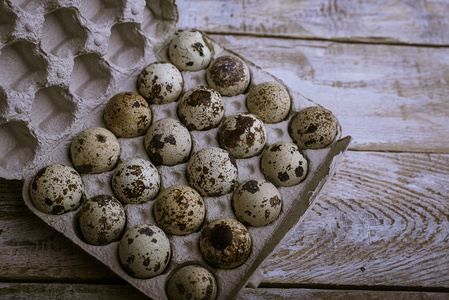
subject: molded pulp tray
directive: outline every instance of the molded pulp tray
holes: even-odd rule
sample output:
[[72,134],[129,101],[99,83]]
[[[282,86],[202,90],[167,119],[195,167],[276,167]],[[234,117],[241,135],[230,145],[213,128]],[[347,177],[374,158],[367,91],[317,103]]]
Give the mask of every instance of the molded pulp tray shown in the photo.
[[[29,197],[29,184],[38,170],[50,164],[60,163],[72,166],[68,152],[72,138],[85,128],[97,126],[105,127],[102,118],[103,109],[110,98],[121,91],[136,91],[137,76],[144,67],[154,61],[168,61],[167,46],[177,30],[178,14],[176,4],[171,0],[108,0],[71,0],[43,1],[7,1],[0,5],[0,17],[3,21],[0,30],[0,98],[0,177],[11,179],[24,179],[23,197],[27,206],[39,217],[148,296],[155,299],[166,299],[165,289],[168,279],[180,267],[189,264],[201,264],[215,275],[218,285],[218,299],[232,299],[247,283],[256,286],[262,278],[257,276],[257,270],[264,261],[298,224],[336,168],[350,142],[350,137],[335,140],[327,149],[304,151],[309,161],[309,174],[303,182],[296,186],[279,188],[283,201],[283,209],[278,219],[267,227],[248,227],[253,243],[250,256],[242,266],[232,270],[216,269],[206,264],[199,251],[199,236],[204,225],[220,217],[234,217],[230,202],[232,193],[219,197],[205,197],[207,211],[206,220],[198,232],[185,236],[169,236],[173,253],[170,264],[162,274],[154,278],[142,280],[131,277],[121,268],[117,253],[118,241],[105,246],[95,246],[85,243],[80,235],[77,222],[79,210],[61,215],[44,214],[35,208]],[[292,99],[292,109],[287,119],[277,124],[266,124],[269,145],[278,141],[291,141],[287,129],[289,120],[297,111],[317,104],[297,93],[293,92],[286,86]],[[279,80],[246,60],[251,72],[251,84],[246,94],[224,98],[227,117],[246,110],[245,100],[249,90],[262,82]],[[103,193],[113,195],[110,185],[112,171],[101,174],[82,174],[87,199]],[[128,228],[140,223],[155,223],[152,213],[153,200],[143,204],[125,205]],[[188,185],[185,174],[186,163],[171,167],[159,166],[163,189],[175,184]],[[259,167],[260,155],[247,159],[237,159],[240,184],[246,180],[264,178]],[[143,146],[143,137],[119,139],[121,150],[121,161],[134,157],[148,158]],[[216,128],[204,132],[192,131],[193,152],[208,146],[218,146]],[[176,118],[176,103],[152,105],[153,121],[168,117]],[[198,85],[205,85],[205,70],[196,72],[183,72],[185,91]],[[204,34],[215,58],[230,52]]]

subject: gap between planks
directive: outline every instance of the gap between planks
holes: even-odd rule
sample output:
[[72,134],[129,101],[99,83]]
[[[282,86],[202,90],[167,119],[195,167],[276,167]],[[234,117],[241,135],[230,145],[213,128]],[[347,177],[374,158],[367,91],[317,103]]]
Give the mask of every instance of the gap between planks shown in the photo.
[[[349,38],[332,38],[302,37],[297,37],[285,35],[267,34],[262,34],[246,32],[234,32],[218,31],[204,30],[193,28],[195,30],[200,30],[204,32],[209,35],[224,36],[234,36],[254,38],[267,38],[281,40],[311,41],[336,43],[345,44],[377,45],[394,46],[412,47],[431,48],[448,48],[449,44],[442,44],[438,45],[434,44],[416,43],[409,43],[386,39],[374,37],[361,37],[359,38],[355,37]],[[187,30],[187,28],[180,28],[179,31]]]

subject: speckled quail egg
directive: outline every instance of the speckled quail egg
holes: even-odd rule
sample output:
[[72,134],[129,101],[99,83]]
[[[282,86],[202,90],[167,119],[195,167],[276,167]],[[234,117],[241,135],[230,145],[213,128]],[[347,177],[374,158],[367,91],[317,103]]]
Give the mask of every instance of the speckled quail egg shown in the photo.
[[251,238],[247,229],[244,225],[235,219],[229,218],[220,218],[208,224],[202,231],[200,239],[200,251],[205,260],[212,266],[217,268],[230,269],[235,268],[243,264],[249,256],[251,249]]
[[202,196],[218,196],[226,194],[233,190],[237,182],[238,172],[235,160],[226,150],[216,147],[206,147],[193,154],[187,165],[186,171],[189,184],[197,190]]
[[150,126],[145,136],[144,143],[146,151],[153,163],[157,165],[165,165],[172,166],[187,161],[192,148],[192,142],[190,134],[188,130],[180,121],[170,118],[166,118],[157,121]]
[[147,100],[149,104],[164,104],[176,101],[180,95],[183,89],[184,81],[181,73],[173,64],[166,62],[154,62],[144,68],[137,78],[137,86],[140,94]]
[[98,195],[87,200],[82,206],[79,217],[79,222],[82,235],[87,243],[95,245],[105,245],[119,239],[125,227],[126,221],[126,215],[123,207],[117,199],[109,195]]
[[190,130],[196,130],[201,131],[208,130],[217,126],[223,118],[225,111],[224,103],[220,94],[214,90],[206,86],[198,86],[191,89],[182,96],[178,106],[178,115],[182,123]]
[[150,125],[152,120],[152,113],[150,107],[143,97],[133,92],[123,92],[118,94],[117,94],[111,98],[105,107],[103,117],[106,127],[118,137],[123,137],[127,138],[140,136],[144,134]]
[[212,300],[216,299],[218,287],[215,278],[212,273],[202,266],[196,265],[188,265],[176,271],[170,279],[167,286],[167,295],[170,300]]
[[159,192],[161,181],[157,168],[149,161],[141,158],[131,158],[118,164],[112,176],[111,185],[114,193],[121,202],[127,204],[137,204],[144,203],[155,198]]
[[80,206],[84,193],[84,185],[80,175],[71,167],[60,164],[52,164],[39,170],[31,182],[29,189],[30,197],[36,208],[45,213],[57,215],[75,210]]
[[250,92],[246,100],[248,111],[259,116],[265,123],[278,123],[286,118],[291,108],[291,99],[286,89],[278,83],[274,82],[265,82],[254,87]]
[[218,133],[218,141],[223,148],[230,152],[230,154],[237,158],[248,158],[257,155],[262,151],[267,139],[267,135],[264,123],[260,118],[253,114],[245,113],[238,113],[227,118],[220,127]]
[[164,230],[167,234],[180,235],[186,235],[195,231],[200,227],[204,220],[205,214],[205,204],[200,194],[191,187],[182,185],[174,185],[162,191],[156,200],[153,208],[154,210],[154,218],[159,227]]
[[118,140],[112,132],[104,128],[98,127],[91,127],[81,132],[71,141],[70,152],[72,162],[77,170],[81,173],[101,173],[109,171],[115,167],[120,155],[120,146]]
[[165,269],[169,263],[171,256],[171,247],[170,242],[164,232],[157,226],[149,224],[139,224],[127,230],[120,241],[118,249],[120,263],[126,272],[133,277],[143,279],[151,278],[161,274]]
[[244,93],[248,86],[250,81],[250,72],[248,67],[243,60],[235,56],[227,55],[219,57],[212,62],[206,73],[207,84],[224,96],[235,96]]
[[289,142],[277,142],[267,148],[262,155],[261,162],[261,170],[267,180],[271,182],[275,185],[284,187],[297,185],[306,177],[308,170],[308,162],[306,157],[302,151],[298,148],[296,144]]
[[182,31],[173,38],[169,45],[169,54],[170,60],[180,71],[196,71],[204,69],[209,65],[211,58],[211,52],[208,43],[200,32],[194,31]]
[[252,179],[246,181],[237,188],[232,197],[232,207],[237,218],[243,224],[247,226],[253,226],[258,227],[268,225],[277,219],[281,211],[282,205],[281,195],[276,187],[272,183],[262,179]]
[[338,121],[330,111],[320,106],[312,106],[304,109],[298,112],[292,119],[289,125],[289,132],[292,139],[301,149],[318,149],[326,147],[334,141],[338,131]]

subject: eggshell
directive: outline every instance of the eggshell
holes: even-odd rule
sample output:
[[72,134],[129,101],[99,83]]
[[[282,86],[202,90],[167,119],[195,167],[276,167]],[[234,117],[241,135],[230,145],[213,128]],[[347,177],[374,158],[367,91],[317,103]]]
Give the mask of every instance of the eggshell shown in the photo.
[[163,190],[156,200],[154,207],[154,215],[157,225],[168,234],[179,235],[186,235],[195,231],[200,227],[204,220],[206,211],[204,202],[200,194],[191,187],[182,185],[175,185]]
[[211,52],[208,43],[204,38],[200,32],[194,31],[181,31],[175,36],[170,43],[169,48],[169,54],[170,60],[180,71],[196,71],[204,69],[209,65],[211,58]]
[[212,273],[202,266],[194,265],[188,265],[176,271],[169,280],[167,288],[167,295],[170,300],[214,300],[217,296],[217,284],[215,278]]
[[224,103],[220,94],[214,90],[206,86],[198,86],[191,89],[183,95],[178,105],[178,115],[182,123],[190,130],[195,130],[202,131],[211,129],[217,126],[223,118],[225,111]]
[[173,166],[185,162],[189,157],[192,147],[192,143],[190,134],[188,130],[180,121],[170,118],[166,118],[157,121],[150,126],[145,136],[144,142],[146,151],[154,165],[162,165]]
[[114,193],[121,202],[127,204],[137,204],[144,203],[155,198],[159,192],[161,181],[157,168],[149,161],[141,158],[131,158],[120,163],[116,168],[112,176],[111,185]]
[[307,159],[301,150],[294,143],[288,142],[277,142],[267,148],[262,155],[261,162],[261,170],[267,180],[271,182],[275,185],[284,187],[297,185],[306,177],[308,170],[308,163]]
[[60,164],[53,164],[39,170],[31,182],[29,189],[31,199],[35,206],[41,211],[45,213],[57,215],[75,210],[80,206],[84,193],[84,185],[80,175],[72,168],[68,166]]
[[254,87],[250,92],[247,98],[246,103],[248,111],[259,116],[265,123],[278,123],[286,118],[291,108],[291,100],[288,92],[283,86],[276,82],[265,82]]
[[219,57],[212,62],[206,73],[207,84],[224,96],[235,96],[245,92],[250,82],[250,72],[248,67],[244,61],[236,56],[229,55],[225,55]]
[[232,207],[237,218],[243,224],[247,226],[254,226],[256,227],[265,226],[271,223],[277,219],[281,211],[282,205],[282,200],[281,195],[276,187],[272,183],[262,179],[250,179],[240,185],[233,194],[232,201]]
[[98,127],[91,127],[81,132],[71,141],[70,152],[72,162],[77,170],[81,173],[101,173],[109,171],[114,168],[120,155],[120,146],[118,140],[112,132],[104,128]]
[[124,209],[119,201],[115,198],[109,195],[99,195],[89,199],[85,202],[83,204],[80,212],[79,221],[81,231],[84,238],[87,243],[95,245],[106,245],[118,239],[124,230],[126,222],[126,215]]
[[199,192],[203,196],[217,196],[224,195],[232,191],[237,183],[238,171],[235,160],[226,150],[216,147],[206,147],[193,154],[187,165],[187,177],[189,184]]
[[264,123],[260,118],[255,115],[247,113],[239,113],[227,118],[220,127],[218,133],[218,141],[223,148],[230,152],[230,154],[237,158],[249,158],[258,155],[262,150],[265,145],[267,139],[267,135]]
[[293,141],[302,149],[318,149],[327,147],[334,141],[337,134],[338,122],[334,115],[328,110],[319,106],[312,106],[299,111],[292,119],[289,125],[289,133]]
[[208,224],[201,233],[200,242],[200,250],[203,257],[211,266],[226,269],[233,269],[243,264],[249,256],[251,249],[251,238],[247,229],[245,226],[235,219],[229,218],[220,218]]
[[117,94],[111,98],[105,107],[103,117],[106,127],[118,137],[125,137],[127,138],[140,136],[144,134],[150,125],[152,120],[152,113],[150,108],[144,98],[137,94],[132,92],[124,92]]
[[159,227],[168,234],[183,235],[189,234],[197,230],[203,222],[206,214],[206,208],[203,199],[199,193],[191,187],[183,185],[174,185],[162,191],[154,204],[154,218]]
[[164,104],[176,101],[182,92],[184,83],[183,77],[179,70],[172,64],[167,62],[155,62],[145,67],[139,75],[137,81],[137,86],[140,94],[147,100],[149,104]]
[[120,241],[118,249],[120,262],[125,271],[130,275],[136,278],[146,279],[154,277],[161,274],[165,269],[169,263],[171,256],[171,246],[167,237],[163,231],[155,225],[147,224],[139,224],[127,230]]

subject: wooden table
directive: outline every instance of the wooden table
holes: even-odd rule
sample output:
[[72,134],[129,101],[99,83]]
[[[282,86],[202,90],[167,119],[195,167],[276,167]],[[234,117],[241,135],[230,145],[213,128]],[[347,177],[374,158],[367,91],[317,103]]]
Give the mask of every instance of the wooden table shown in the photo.
[[[374,299],[449,299],[449,20],[449,0],[400,1],[378,0],[363,1],[311,0],[256,1],[178,0],[181,29],[194,28],[205,30],[215,39],[283,80],[298,92],[331,110],[340,119],[344,135],[351,135],[353,140],[340,168],[295,233],[269,260],[263,269],[265,275],[263,283],[256,289],[246,289],[240,294],[240,299]],[[24,204],[21,196],[22,182],[4,180],[0,181],[0,298],[42,299],[145,299],[141,294],[31,213]]]

